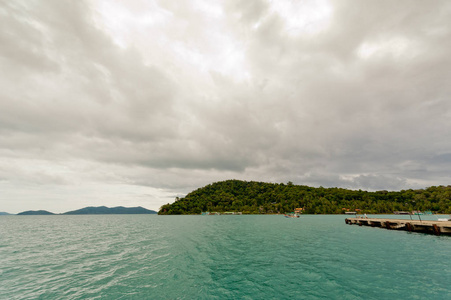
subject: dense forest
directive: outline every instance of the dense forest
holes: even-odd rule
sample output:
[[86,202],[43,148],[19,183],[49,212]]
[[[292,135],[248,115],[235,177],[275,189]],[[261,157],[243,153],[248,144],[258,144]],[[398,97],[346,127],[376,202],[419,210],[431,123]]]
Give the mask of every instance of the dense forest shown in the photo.
[[251,182],[236,180],[226,180],[228,181],[217,182],[198,189],[190,193],[183,198],[176,198],[175,203],[163,205],[159,211],[159,215],[182,214],[199,214],[204,211],[217,212],[233,211],[248,214],[267,214],[292,212],[296,208],[304,208],[304,214],[340,214],[346,211],[359,211],[363,213],[392,213],[396,211],[432,211],[436,213],[451,214],[451,186],[435,186],[424,189],[395,191],[381,191],[371,192],[359,190],[351,190],[340,188],[317,188],[300,185],[295,185],[291,182],[279,184],[275,183]]

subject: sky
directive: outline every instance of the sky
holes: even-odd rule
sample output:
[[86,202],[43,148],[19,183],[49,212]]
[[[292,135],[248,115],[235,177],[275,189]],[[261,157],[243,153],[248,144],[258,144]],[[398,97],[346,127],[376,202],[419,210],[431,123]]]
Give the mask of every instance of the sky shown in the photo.
[[334,0],[188,0],[0,0],[0,210],[11,213],[42,209],[58,213],[90,206],[141,206],[153,210],[207,184],[228,179],[281,183],[368,190],[398,190],[451,184],[451,0],[364,0],[360,1]]

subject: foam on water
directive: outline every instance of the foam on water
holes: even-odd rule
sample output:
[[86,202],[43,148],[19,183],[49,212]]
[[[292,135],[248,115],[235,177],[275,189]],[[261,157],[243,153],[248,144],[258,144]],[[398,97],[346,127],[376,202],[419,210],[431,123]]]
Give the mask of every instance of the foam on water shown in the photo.
[[299,219],[287,219],[280,216],[209,216],[93,215],[85,216],[0,216],[0,299],[188,299],[384,299],[451,299],[451,288],[449,284],[451,277],[451,237],[429,235],[346,225],[343,216],[303,216]]

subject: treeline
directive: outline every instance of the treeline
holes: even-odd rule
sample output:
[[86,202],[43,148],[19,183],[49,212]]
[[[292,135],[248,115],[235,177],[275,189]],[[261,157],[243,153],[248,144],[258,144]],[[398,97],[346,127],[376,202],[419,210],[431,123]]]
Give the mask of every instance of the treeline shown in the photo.
[[352,211],[359,210],[363,213],[392,213],[396,211],[408,211],[417,210],[451,214],[451,186],[435,186],[424,189],[395,191],[381,191],[371,192],[359,190],[351,190],[340,188],[317,188],[300,185],[295,185],[291,182],[279,184],[275,183],[251,182],[236,180],[226,180],[228,181],[217,182],[198,189],[190,193],[185,198],[176,198],[175,203],[163,205],[159,211],[159,215],[186,214],[199,214],[204,211],[216,212],[239,211],[245,214],[264,214],[292,212],[296,208],[304,208],[304,213],[311,214],[339,214],[344,213],[345,209]]

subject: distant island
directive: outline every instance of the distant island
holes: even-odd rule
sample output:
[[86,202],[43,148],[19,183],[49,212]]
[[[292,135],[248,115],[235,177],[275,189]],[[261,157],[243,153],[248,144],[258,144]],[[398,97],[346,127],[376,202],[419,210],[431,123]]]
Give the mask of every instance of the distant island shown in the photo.
[[[97,207],[87,207],[77,210],[66,212],[59,215],[73,215],[102,214],[157,214],[156,211],[146,209],[142,207],[121,207],[123,206],[109,208],[105,206],[101,206]],[[57,215],[51,212],[43,210],[38,210],[36,211],[26,211],[16,214],[19,215]]]
[[142,207],[122,207],[122,206],[110,208],[103,206],[99,206],[101,207],[86,207],[78,210],[62,213],[65,215],[70,215],[93,214],[157,214],[157,212],[155,211],[146,209]]
[[301,185],[295,185],[291,182],[284,184],[234,180],[220,181],[198,189],[191,192],[183,198],[176,198],[172,204],[163,205],[157,214],[164,215],[197,214],[204,212],[241,212],[245,214],[268,214],[293,212],[297,208],[303,208],[303,212],[307,214],[340,214],[351,211],[376,214],[392,213],[396,211],[430,211],[447,214],[451,214],[451,186],[435,186],[424,189],[395,191],[386,191],[386,190],[371,192],[359,190],[351,190],[340,188],[318,188]]
[[31,211],[26,211],[16,214],[19,215],[55,215],[54,213],[44,210],[35,210],[37,211],[29,210]]
[[12,215],[10,213],[4,212],[0,212],[0,215]]

